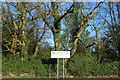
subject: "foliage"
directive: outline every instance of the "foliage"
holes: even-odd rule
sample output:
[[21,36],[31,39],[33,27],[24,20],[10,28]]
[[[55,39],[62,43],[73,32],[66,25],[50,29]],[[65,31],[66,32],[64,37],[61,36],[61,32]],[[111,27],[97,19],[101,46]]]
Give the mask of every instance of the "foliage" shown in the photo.
[[10,74],[10,73],[20,76],[20,74],[27,73],[32,73],[33,76],[41,76],[42,77],[47,75],[47,72],[45,68],[42,63],[40,58],[33,59],[31,60],[27,60],[23,62],[21,59],[22,58],[18,55],[14,55],[10,54],[12,55],[3,56],[3,66],[2,64],[3,68],[2,71],[3,69],[3,76],[6,76]]
[[70,70],[71,75],[80,76],[78,77],[89,76],[98,76],[113,75],[118,75],[119,73],[118,72],[118,68],[120,64],[119,62],[106,62],[100,63],[97,59],[97,57],[93,56],[91,55],[93,54],[87,53],[86,54],[78,55],[73,57],[68,63],[69,64],[65,66],[67,67],[68,65],[68,70]]
[[113,58],[111,57],[116,56],[112,59],[115,60],[119,60],[120,56],[120,24],[114,24],[110,26],[109,25],[108,30],[106,36],[106,46],[108,46],[111,50],[110,54],[109,52],[108,54],[112,56],[109,57]]

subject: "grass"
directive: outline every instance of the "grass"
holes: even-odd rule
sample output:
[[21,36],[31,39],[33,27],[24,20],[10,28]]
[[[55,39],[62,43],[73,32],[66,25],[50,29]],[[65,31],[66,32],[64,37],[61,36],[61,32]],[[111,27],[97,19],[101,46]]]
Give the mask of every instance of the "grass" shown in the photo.
[[120,80],[120,78],[68,78],[62,79],[64,78],[57,78],[59,79],[55,78],[4,78],[1,80]]

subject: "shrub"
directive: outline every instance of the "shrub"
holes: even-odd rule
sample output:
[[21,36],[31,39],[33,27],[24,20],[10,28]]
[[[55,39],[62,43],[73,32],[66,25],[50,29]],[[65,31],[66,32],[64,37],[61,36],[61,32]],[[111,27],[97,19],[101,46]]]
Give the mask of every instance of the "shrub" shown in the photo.
[[27,73],[32,73],[30,72],[35,73],[33,75],[37,76],[41,76],[42,77],[47,75],[47,71],[46,71],[44,66],[43,66],[40,58],[34,58],[36,59],[22,61],[19,55],[14,55],[10,54],[12,55],[3,56],[3,60],[2,63],[3,65],[2,66],[3,76],[8,76],[10,72],[11,73],[19,76],[20,74]]
[[111,75],[118,75],[119,74],[118,71],[118,66],[120,63],[118,62],[108,62],[100,63],[97,59],[97,57],[93,56],[89,53],[85,53],[87,54],[77,55],[77,54],[72,58],[70,60],[67,64],[67,66],[65,66],[69,69],[68,70],[72,71],[70,73],[75,76],[83,77],[84,76],[103,76],[108,75],[106,76]]

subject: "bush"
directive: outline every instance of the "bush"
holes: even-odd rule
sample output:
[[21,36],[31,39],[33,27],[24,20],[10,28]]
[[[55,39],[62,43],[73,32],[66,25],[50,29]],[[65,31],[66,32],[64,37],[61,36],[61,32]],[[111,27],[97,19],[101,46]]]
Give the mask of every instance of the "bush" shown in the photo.
[[[87,53],[85,54],[80,55],[76,54],[70,59],[65,66],[70,72],[70,74],[78,77],[89,76],[103,76],[116,75],[120,74],[118,72],[118,68],[120,64],[119,62],[112,62],[108,61],[100,63],[97,58],[96,56],[93,56],[89,53]],[[53,73],[56,74],[56,65],[48,64],[42,64],[41,58],[42,59],[46,59],[45,56],[43,56],[40,58],[41,55],[40,55],[35,58],[33,58],[29,60],[22,61],[20,56],[18,55],[17,55],[9,54],[11,55],[3,56],[3,59],[2,64],[3,62],[2,68],[3,76],[8,76],[10,72],[11,73],[14,74],[18,76],[20,76],[20,75],[25,73],[29,73],[33,74],[29,76],[35,77],[33,76],[42,77],[47,77],[49,73]],[[61,62],[63,61],[59,61]],[[63,63],[59,63],[61,64]]]
[[18,76],[21,74],[26,73],[31,73],[36,76],[40,76],[43,77],[47,75],[47,71],[46,71],[44,66],[43,66],[40,58],[34,58],[36,59],[22,61],[19,55],[15,55],[11,54],[12,55],[3,56],[2,66],[3,76],[8,76],[10,72],[11,73],[14,74]]
[[69,71],[70,69],[70,73],[75,76],[81,77],[86,76],[104,76],[107,75],[105,76],[112,75],[118,75],[119,74],[118,71],[118,66],[120,63],[116,62],[108,62],[100,63],[97,59],[97,57],[93,56],[89,53],[85,53],[87,54],[77,55],[76,53],[75,57],[71,58],[66,67],[68,68]]

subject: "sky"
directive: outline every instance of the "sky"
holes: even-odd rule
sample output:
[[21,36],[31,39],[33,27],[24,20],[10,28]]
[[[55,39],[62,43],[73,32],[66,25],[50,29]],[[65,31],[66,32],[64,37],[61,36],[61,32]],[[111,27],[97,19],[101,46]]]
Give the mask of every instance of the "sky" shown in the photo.
[[47,2],[50,1],[48,2],[54,1],[52,2],[57,1],[59,2],[60,1],[71,2],[75,1],[76,2],[94,2],[107,1],[108,3],[108,1],[112,2],[116,2],[120,1],[120,0],[0,0],[0,2],[1,2],[5,1],[3,2],[8,1],[14,2],[12,1],[16,2],[14,1],[25,2]]
[[[50,38],[49,38],[45,41],[51,44],[53,47],[54,43],[53,36],[50,29],[49,31],[48,29],[48,31],[50,34],[49,35],[47,34],[46,33],[44,38],[48,37],[52,37]],[[89,26],[85,29],[89,31],[90,31],[90,36],[95,36],[95,32],[96,31],[92,30],[91,26]],[[96,16],[96,20],[92,21],[94,20],[90,20],[89,24],[90,22],[90,24],[94,22],[95,24],[99,22],[100,18],[100,16]],[[88,8],[94,8],[95,4],[95,2],[94,2],[90,4],[87,4],[86,7]],[[103,16],[106,14],[105,10],[103,8],[99,14]],[[14,9],[16,8],[11,7],[12,12],[16,13]],[[62,28],[65,28],[65,26],[62,22],[61,24]],[[103,7],[106,8],[107,8],[106,4],[103,4]],[[85,12],[86,14],[90,12],[91,11],[87,10]],[[40,23],[42,22],[41,21],[40,20],[39,25],[44,25]],[[63,10],[66,6],[67,9],[68,5],[67,5],[65,6],[64,6]],[[63,1],[62,5],[66,4],[64,3]],[[96,25],[99,29],[100,25],[99,26]],[[64,13],[64,11],[61,12]],[[34,11],[33,12],[35,15]],[[109,22],[109,17],[108,20]],[[103,32],[102,30],[101,32]],[[89,5],[89,6],[88,7],[88,5]],[[109,16],[109,15],[108,14],[108,16]]]

